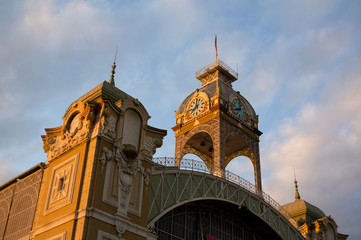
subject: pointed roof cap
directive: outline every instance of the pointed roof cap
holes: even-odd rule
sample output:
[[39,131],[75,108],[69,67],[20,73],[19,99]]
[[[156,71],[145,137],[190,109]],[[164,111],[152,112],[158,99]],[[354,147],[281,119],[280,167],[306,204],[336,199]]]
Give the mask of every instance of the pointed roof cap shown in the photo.
[[111,74],[110,78],[108,82],[112,85],[115,86],[114,76],[115,72],[116,65],[115,60],[112,66]]
[[309,223],[326,216],[324,212],[320,209],[312,204],[300,198],[300,193],[299,195],[298,187],[296,177],[294,173],[295,193],[295,201],[284,205],[281,207],[284,209],[288,212],[293,219],[297,221],[299,225],[302,225],[304,222]]
[[298,189],[298,183],[297,185],[298,182],[296,178],[295,169],[294,170],[294,177],[295,191],[295,200],[299,200],[300,199],[300,195]]
[[114,61],[112,67],[111,74],[110,78],[108,82],[112,85],[115,86],[114,76],[116,67],[116,60],[117,54],[117,50],[118,46],[116,49]]

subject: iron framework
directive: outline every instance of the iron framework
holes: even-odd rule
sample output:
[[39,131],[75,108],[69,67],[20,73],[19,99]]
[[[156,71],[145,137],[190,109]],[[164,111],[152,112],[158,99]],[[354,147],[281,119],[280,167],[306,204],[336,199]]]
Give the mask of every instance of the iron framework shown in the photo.
[[151,184],[151,196],[149,210],[148,222],[153,224],[159,218],[159,214],[167,209],[177,206],[182,202],[188,202],[201,199],[221,198],[229,202],[233,202],[241,207],[242,205],[247,207],[257,215],[268,222],[284,239],[304,239],[305,233],[299,231],[296,222],[282,206],[265,192],[257,193],[255,185],[226,169],[222,178],[210,174],[208,169],[204,162],[191,159],[181,159],[179,168],[175,166],[175,158],[167,157],[160,158],[152,158],[155,164]]

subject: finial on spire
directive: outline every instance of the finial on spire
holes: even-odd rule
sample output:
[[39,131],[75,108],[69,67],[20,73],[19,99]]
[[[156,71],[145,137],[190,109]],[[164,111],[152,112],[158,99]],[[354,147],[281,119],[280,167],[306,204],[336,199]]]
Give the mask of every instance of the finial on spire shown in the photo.
[[111,74],[110,78],[108,82],[114,86],[115,86],[114,76],[116,67],[116,61],[117,53],[118,45],[116,49],[114,61],[112,67]]
[[300,199],[300,195],[298,189],[298,184],[297,186],[298,181],[296,180],[295,167],[294,170],[294,176],[295,190],[295,200],[299,200]]
[[218,59],[218,55],[217,42],[217,34],[215,34],[215,48],[216,58],[216,62]]

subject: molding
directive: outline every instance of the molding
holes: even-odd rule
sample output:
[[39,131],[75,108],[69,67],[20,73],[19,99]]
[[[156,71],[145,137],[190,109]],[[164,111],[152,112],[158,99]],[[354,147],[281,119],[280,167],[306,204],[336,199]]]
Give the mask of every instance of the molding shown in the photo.
[[[31,232],[30,234],[31,238],[35,237],[35,236],[47,231],[48,231],[63,224],[73,220],[77,220],[79,217],[78,211],[75,211],[70,213],[59,217],[54,219],[39,227],[38,227],[32,231]],[[84,211],[86,210],[81,210]],[[84,215],[83,213],[82,216]]]
[[[115,207],[117,207],[117,200],[113,199],[107,196],[110,194],[108,190],[108,188],[110,184],[111,164],[106,164],[105,175],[105,179],[103,188],[102,201],[106,203]],[[116,168],[116,165],[115,166]]]
[[47,166],[51,163],[64,156],[73,150],[77,147],[81,145],[90,141],[89,139],[85,138],[81,140],[77,143],[71,146],[71,148],[69,148],[66,150],[65,150],[59,154],[50,158],[48,158],[46,162],[46,166]]
[[114,240],[119,240],[118,237],[107,232],[101,231],[103,230],[98,230],[97,239],[98,240],[103,240],[103,237],[106,237],[107,239]]
[[[48,191],[46,203],[44,212],[43,214],[44,216],[65,206],[71,203],[72,201],[74,191],[77,172],[77,168],[79,160],[80,153],[78,153],[71,157],[67,160],[59,164],[52,169],[51,180]],[[69,184],[64,191],[68,191],[64,194],[67,194],[66,195],[55,201],[50,200],[54,193],[54,185],[56,171],[64,167],[66,167],[66,165],[69,165],[70,169],[70,179],[68,179],[69,183],[67,184]],[[55,202],[59,201],[59,203]],[[54,206],[49,206],[52,205]]]
[[[99,209],[95,208],[87,208],[86,211],[86,216],[88,217],[92,217],[98,220],[100,220],[111,225],[115,225],[115,222],[116,218],[114,215]],[[147,228],[143,227],[129,221],[126,231],[128,231],[146,238],[148,239],[148,237],[151,233],[149,232]]]
[[29,234],[27,235],[22,237],[17,240],[26,240],[30,239],[30,235]]
[[48,240],[66,240],[66,232],[63,232],[63,233],[53,236],[52,237],[47,239]]
[[[108,204],[114,207],[118,207],[118,202],[116,198],[111,198],[109,190],[111,169],[112,165],[111,164],[107,164],[105,171],[105,179],[103,188],[102,199],[103,202]],[[142,201],[143,197],[144,179],[146,173],[143,167],[141,167],[141,171],[139,171],[139,184],[137,202],[137,209],[136,209],[129,207],[127,212],[137,216],[141,218]],[[116,165],[113,166],[117,167]],[[135,177],[137,176],[136,174]],[[132,188],[134,187],[133,185]]]
[[[136,210],[135,208],[128,207],[128,213],[130,213],[139,217],[141,217],[142,202],[143,198],[143,189],[144,177],[142,172],[140,170],[139,172],[139,183],[138,190],[137,195],[138,193],[137,200],[137,206]],[[132,188],[134,187],[133,185]],[[141,168],[143,168],[142,166]],[[135,176],[137,176],[136,174]]]

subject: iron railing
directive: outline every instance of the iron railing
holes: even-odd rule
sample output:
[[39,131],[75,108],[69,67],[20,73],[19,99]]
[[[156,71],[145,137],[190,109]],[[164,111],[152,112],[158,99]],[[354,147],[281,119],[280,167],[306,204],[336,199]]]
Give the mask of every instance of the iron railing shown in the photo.
[[195,75],[196,77],[196,78],[211,69],[217,66],[220,66],[230,74],[237,79],[238,79],[238,73],[236,72],[228,66],[222,61],[218,59],[216,61],[204,67],[197,71]]
[[[241,187],[252,193],[257,194],[255,185],[246,180],[239,176],[227,170],[222,170],[224,174],[221,174],[226,180],[236,184]],[[282,214],[295,228],[299,230],[304,237],[306,237],[306,233],[297,227],[297,223],[290,215],[277,201],[272,198],[266,193],[262,191],[262,196],[265,202],[266,202],[276,210]],[[191,159],[186,159],[182,158],[180,162],[179,170],[186,170],[200,172],[210,174],[209,169],[204,162]],[[160,157],[156,158],[153,158],[153,161],[156,165],[156,167],[172,167],[177,168],[175,165],[175,158],[171,157]]]

